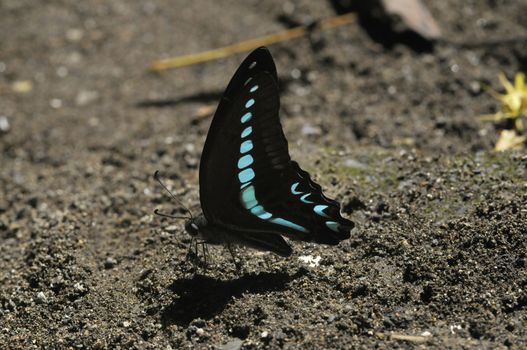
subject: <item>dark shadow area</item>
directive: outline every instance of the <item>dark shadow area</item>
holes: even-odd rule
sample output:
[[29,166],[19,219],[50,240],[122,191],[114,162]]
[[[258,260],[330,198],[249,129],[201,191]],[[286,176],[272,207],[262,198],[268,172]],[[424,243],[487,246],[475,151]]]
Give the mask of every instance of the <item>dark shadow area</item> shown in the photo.
[[[223,94],[223,90],[212,90],[194,94],[185,96],[178,98],[173,98],[150,100],[145,100],[137,102],[135,106],[139,108],[159,108],[172,107],[177,106],[181,104],[197,102],[198,103],[218,103]],[[293,80],[289,77],[279,77],[279,89],[280,93],[286,90],[288,86]]]
[[162,313],[161,318],[162,322],[165,327],[174,324],[186,326],[193,320],[197,318],[201,318],[205,320],[210,319],[222,311],[230,300],[234,297],[238,297],[245,293],[264,293],[272,291],[281,291],[286,289],[289,282],[306,274],[307,270],[301,268],[293,275],[281,272],[252,274],[248,275],[244,275],[236,279],[223,281],[207,276],[197,275],[189,279],[181,279],[174,282],[169,288],[177,295],[175,300]]
[[427,39],[412,31],[408,30],[398,32],[394,30],[394,24],[392,19],[388,16],[381,15],[382,10],[378,0],[365,1],[341,0],[329,0],[338,15],[356,11],[361,27],[365,30],[372,40],[380,44],[387,49],[391,49],[397,44],[402,44],[407,46],[419,53],[425,53],[432,52],[434,48],[434,42]]

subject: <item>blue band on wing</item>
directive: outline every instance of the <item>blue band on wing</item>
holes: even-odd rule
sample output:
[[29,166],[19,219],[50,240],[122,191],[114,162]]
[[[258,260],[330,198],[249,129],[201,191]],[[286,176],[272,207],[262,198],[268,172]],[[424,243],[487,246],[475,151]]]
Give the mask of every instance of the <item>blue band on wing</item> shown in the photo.
[[297,186],[298,188],[299,182],[297,182],[295,183],[291,186],[291,193],[296,195],[301,194],[302,194],[302,192],[296,191]]
[[329,218],[329,216],[325,213],[322,211],[329,207],[326,205],[316,205],[313,210],[315,211],[315,213],[319,215],[324,217]]
[[[249,152],[253,149],[253,140],[247,139],[240,144],[240,152],[242,155],[238,160],[237,166],[241,171],[237,174],[241,185],[241,194],[240,198],[242,205],[254,215],[261,219],[302,232],[309,232],[306,228],[286,219],[280,218],[273,218],[273,214],[267,212],[263,206],[259,204],[256,198],[255,188],[252,183],[256,174],[251,166],[255,160]],[[253,131],[252,126],[246,126],[241,133],[241,139],[247,138]],[[242,116],[240,120],[242,124],[247,123],[252,119],[253,115],[250,111]],[[255,104],[255,99],[249,99],[245,105],[246,109],[251,107]],[[297,192],[296,188],[300,183],[295,183],[291,188],[292,194],[300,194],[303,192]],[[254,85],[249,91],[252,93],[258,90],[258,85]],[[306,203],[313,203],[305,200],[309,193],[308,193],[300,199]],[[254,66],[257,62],[253,62],[250,68]],[[251,80],[249,78],[245,84]]]
[[276,224],[288,227],[303,232],[307,233],[308,231],[307,229],[302,226],[296,224],[290,221],[286,220],[282,218],[273,218],[275,219],[271,219],[270,221]]
[[307,203],[305,204],[310,204],[315,203],[306,199],[310,194],[311,196],[311,193],[307,193],[305,194],[300,198],[302,202]]
[[339,225],[337,222],[331,221],[326,221],[326,226],[330,229],[335,232],[340,232],[338,231]]
[[254,186],[251,185],[242,190],[242,191],[241,195],[242,203],[246,209],[250,209],[256,206],[258,203],[255,197],[255,191]]

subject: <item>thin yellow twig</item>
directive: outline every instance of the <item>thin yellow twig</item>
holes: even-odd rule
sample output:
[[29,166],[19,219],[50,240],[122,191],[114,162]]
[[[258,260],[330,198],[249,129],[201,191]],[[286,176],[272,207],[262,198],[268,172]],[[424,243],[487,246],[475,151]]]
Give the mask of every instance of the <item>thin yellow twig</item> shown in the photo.
[[[163,59],[153,62],[148,69],[158,72],[164,70],[183,67],[221,58],[229,56],[238,53],[249,51],[256,48],[281,42],[300,37],[304,35],[308,32],[308,28],[302,26],[257,38],[244,41],[238,43],[215,49],[206,51],[199,53],[186,55],[172,58]],[[350,13],[343,15],[321,20],[320,27],[324,30],[340,26],[351,23],[356,19],[354,14]]]

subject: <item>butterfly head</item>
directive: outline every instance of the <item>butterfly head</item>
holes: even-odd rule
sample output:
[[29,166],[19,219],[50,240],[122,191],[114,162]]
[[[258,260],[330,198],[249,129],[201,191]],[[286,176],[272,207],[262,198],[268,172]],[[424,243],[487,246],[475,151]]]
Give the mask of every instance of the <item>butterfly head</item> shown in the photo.
[[199,233],[199,227],[195,221],[197,220],[191,218],[187,221],[185,223],[185,229],[188,234],[194,237],[198,235]]

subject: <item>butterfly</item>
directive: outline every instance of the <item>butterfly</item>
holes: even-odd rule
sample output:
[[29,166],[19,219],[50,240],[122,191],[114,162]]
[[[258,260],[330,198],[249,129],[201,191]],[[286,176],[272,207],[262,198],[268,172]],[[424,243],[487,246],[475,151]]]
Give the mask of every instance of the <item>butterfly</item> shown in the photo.
[[339,203],[325,196],[320,186],[311,179],[309,174],[290,158],[287,141],[284,135],[279,117],[279,91],[276,67],[268,49],[262,47],[253,51],[241,64],[229,83],[219,103],[208,132],[201,158],[199,170],[200,201],[202,213],[195,217],[191,214],[185,225],[185,229],[191,236],[209,244],[240,245],[271,252],[286,257],[292,255],[292,249],[283,236],[296,240],[332,245],[350,237],[354,223],[341,216]]

